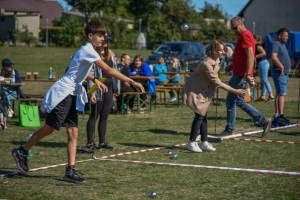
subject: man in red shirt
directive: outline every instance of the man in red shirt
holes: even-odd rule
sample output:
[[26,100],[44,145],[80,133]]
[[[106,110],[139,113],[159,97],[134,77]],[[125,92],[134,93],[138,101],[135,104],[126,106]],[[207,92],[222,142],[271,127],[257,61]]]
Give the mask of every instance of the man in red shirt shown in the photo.
[[[253,76],[255,49],[255,41],[252,33],[244,27],[243,18],[236,16],[231,21],[231,29],[238,35],[238,39],[235,48],[233,56],[232,65],[233,75],[230,80],[229,83],[230,86],[236,89],[246,89],[250,86],[254,86],[255,84]],[[244,101],[244,96],[239,96],[233,93],[229,92],[226,99],[227,115],[227,125],[224,131],[220,135],[221,137],[234,134],[234,127],[236,120],[236,105],[247,113],[256,121],[263,125],[263,131],[262,136],[264,136],[269,132],[271,125],[271,118],[267,118],[261,114],[258,110],[249,104]]]

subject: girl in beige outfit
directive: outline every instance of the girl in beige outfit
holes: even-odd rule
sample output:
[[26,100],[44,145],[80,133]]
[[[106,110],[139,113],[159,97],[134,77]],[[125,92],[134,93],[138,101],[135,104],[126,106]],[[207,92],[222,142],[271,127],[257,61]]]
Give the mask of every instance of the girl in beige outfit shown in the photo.
[[[224,53],[224,49],[226,46],[223,42],[218,40],[214,40],[210,45],[210,49],[208,57],[199,64],[199,65],[186,81],[183,88],[183,102],[190,108],[195,112],[195,116],[192,125],[190,136],[190,141],[187,147],[190,151],[196,152],[209,151],[214,151],[216,150],[211,144],[207,142],[207,110],[210,103],[214,94],[215,88],[219,87],[225,90],[242,96],[246,92],[242,89],[235,89],[224,83],[218,78],[218,72],[220,67],[219,63],[220,63],[219,59],[223,57]],[[201,140],[202,144],[200,149],[196,140],[197,135],[198,137],[198,131],[200,128]]]

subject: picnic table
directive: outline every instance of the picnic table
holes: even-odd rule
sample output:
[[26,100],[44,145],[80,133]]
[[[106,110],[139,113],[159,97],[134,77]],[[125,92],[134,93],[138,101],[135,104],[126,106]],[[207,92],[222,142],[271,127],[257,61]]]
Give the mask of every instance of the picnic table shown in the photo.
[[[161,78],[158,76],[141,76],[137,75],[135,76],[130,76],[130,78],[140,83],[146,83],[149,89],[148,93],[150,97],[150,80]],[[150,111],[152,110],[152,103],[150,99],[149,101]],[[144,104],[148,105],[147,104],[146,102],[142,102],[142,106]]]
[[[175,90],[176,90],[177,94],[177,99],[178,107],[180,106],[180,97],[181,99],[180,91],[182,90],[184,83],[165,83],[161,84],[158,84],[156,90],[156,92],[163,92],[164,94],[164,101],[165,99],[165,92],[166,92],[172,89]],[[181,104],[182,105],[183,105],[183,101]]]

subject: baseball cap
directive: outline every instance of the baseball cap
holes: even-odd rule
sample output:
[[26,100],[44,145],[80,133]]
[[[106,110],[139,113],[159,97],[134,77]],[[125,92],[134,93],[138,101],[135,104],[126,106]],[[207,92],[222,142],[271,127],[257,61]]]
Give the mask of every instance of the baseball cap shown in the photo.
[[9,67],[13,65],[13,64],[9,59],[6,59],[2,60],[2,66],[5,67]]
[[108,41],[112,39],[106,34],[108,33],[105,33],[104,38],[104,40]]

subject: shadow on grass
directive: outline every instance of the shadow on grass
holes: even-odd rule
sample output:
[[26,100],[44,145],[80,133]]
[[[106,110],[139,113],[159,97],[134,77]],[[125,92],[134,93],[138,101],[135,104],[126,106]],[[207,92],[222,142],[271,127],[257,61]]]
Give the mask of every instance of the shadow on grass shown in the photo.
[[[58,148],[67,147],[67,144],[63,142],[40,142],[42,141],[38,142],[39,143],[35,144],[35,146],[46,147]],[[11,143],[18,146],[23,145],[26,143],[23,141],[12,141]]]
[[300,136],[300,133],[298,128],[297,130],[293,130],[293,131],[286,133],[288,132],[284,132],[279,130],[276,131],[278,134],[290,136]]
[[183,135],[187,136],[191,134],[188,132],[179,132],[171,130],[161,129],[157,128],[155,129],[149,129],[148,131],[153,133],[156,134],[162,134],[177,135]]

